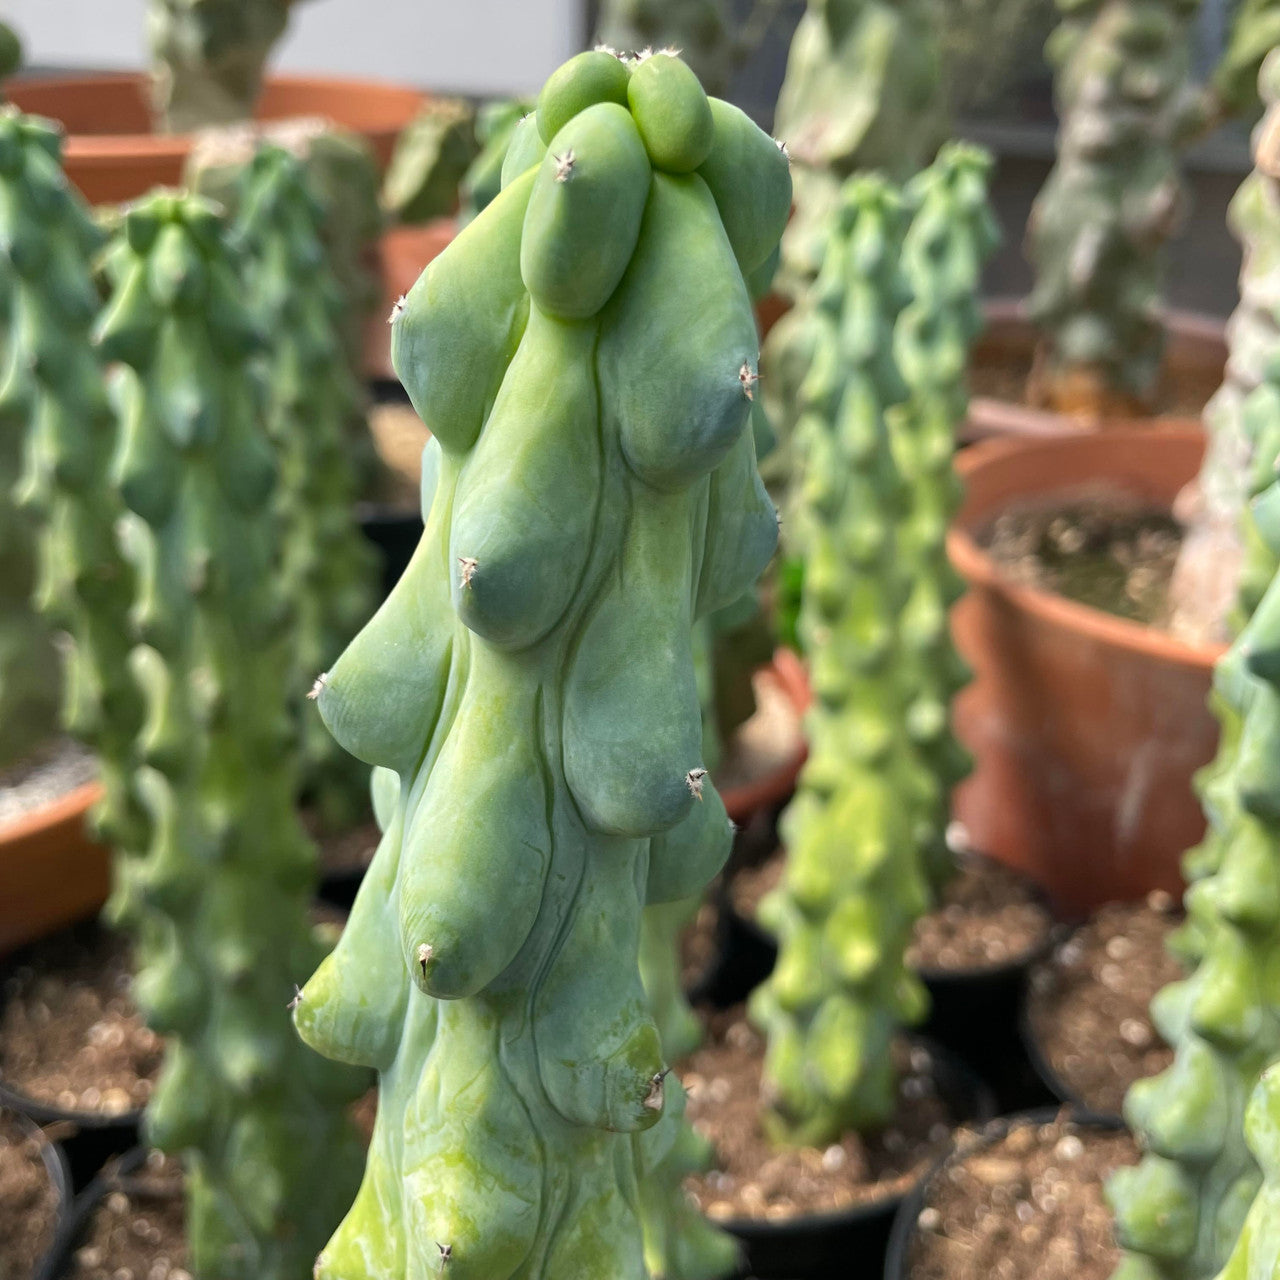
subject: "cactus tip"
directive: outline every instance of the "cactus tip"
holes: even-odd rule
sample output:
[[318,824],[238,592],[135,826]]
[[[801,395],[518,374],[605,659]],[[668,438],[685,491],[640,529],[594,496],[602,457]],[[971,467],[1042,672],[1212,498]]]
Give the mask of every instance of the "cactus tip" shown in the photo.
[[594,48],[594,52],[603,53],[610,55],[619,60],[625,60],[623,54],[617,49],[606,43],[599,43]]
[[460,587],[465,588],[470,586],[478,568],[478,561],[471,557],[459,556],[458,561],[460,569]]
[[406,302],[406,297],[403,293],[396,301],[388,317],[387,324],[394,324],[405,310]]
[[690,792],[696,800],[701,801],[703,797],[703,788],[708,772],[705,768],[700,767],[690,770],[686,775],[686,784]]
[[650,1078],[649,1088],[642,1105],[646,1109],[658,1112],[662,1111],[665,1099],[664,1094],[664,1081],[671,1068],[664,1068]]
[[682,49],[673,45],[669,45],[657,50],[658,54],[675,58],[679,58],[682,54]]
[[306,696],[308,700],[314,701],[318,699],[322,691],[326,686],[329,673],[323,671],[315,680],[310,690]]
[[304,999],[302,989],[295,984],[294,987],[294,995],[288,1003],[287,1008],[290,1011],[296,1010]]
[[744,362],[738,373],[738,378],[742,386],[747,399],[753,402],[755,384],[759,381],[761,376],[757,370],[753,370],[748,362]]
[[451,1259],[452,1253],[452,1245],[436,1242],[436,1246],[439,1252],[440,1258],[440,1266],[442,1272]]
[[575,152],[571,148],[562,155],[554,157],[556,167],[555,172],[555,180],[560,183],[567,182],[573,172],[576,162]]
[[426,977],[429,965],[433,956],[433,947],[429,944],[423,943],[418,946],[416,953],[416,959],[421,968],[424,981]]
[[775,143],[789,165],[791,162],[791,153],[785,140],[774,138]]

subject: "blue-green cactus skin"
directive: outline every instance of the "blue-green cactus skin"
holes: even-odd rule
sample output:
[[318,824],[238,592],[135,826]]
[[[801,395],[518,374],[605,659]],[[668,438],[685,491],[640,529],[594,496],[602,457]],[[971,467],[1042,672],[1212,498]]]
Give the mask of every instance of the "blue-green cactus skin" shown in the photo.
[[445,1272],[456,1280],[579,1276],[644,1277],[658,1255],[683,1268],[649,1182],[685,1140],[673,1109],[664,1115],[664,1053],[637,973],[642,908],[693,896],[728,855],[731,826],[701,764],[701,725],[689,644],[694,619],[735,600],[753,583],[776,545],[776,515],[758,480],[749,422],[757,343],[745,279],[775,248],[791,203],[786,165],[772,142],[731,106],[710,103],[684,64],[661,55],[624,69],[625,107],[601,53],[558,75],[537,116],[565,119],[548,144],[521,125],[507,161],[504,190],[422,274],[393,325],[394,363],[433,439],[424,461],[424,537],[399,585],[321,684],[319,710],[343,746],[400,777],[394,810],[341,942],[305,988],[294,1018],[304,1038],[329,1056],[379,1069],[380,1105],[365,1180],[353,1208],[317,1264],[319,1280],[400,1280]]
[[1246,1139],[1262,1174],[1263,1183],[1250,1209],[1236,1246],[1217,1280],[1274,1280],[1280,1272],[1280,1066],[1273,1066],[1263,1074],[1248,1106],[1244,1121]]
[[258,341],[217,210],[197,197],[158,193],[128,211],[108,263],[113,293],[96,331],[103,358],[115,365],[111,392],[119,427],[111,480],[124,498],[121,544],[137,579],[131,617],[137,642],[127,664],[144,697],[145,717],[138,743],[138,787],[149,817],[149,842],[119,858],[111,913],[136,933],[136,1000],[151,1025],[167,1037],[166,1061],[147,1112],[146,1130],[152,1143],[184,1158],[188,1199],[187,1234],[192,1270],[206,1280],[291,1280],[304,1274],[358,1182],[362,1154],[345,1106],[366,1084],[363,1074],[323,1061],[298,1042],[286,1012],[293,980],[317,964],[324,950],[308,922],[316,876],[314,850],[302,833],[295,807],[294,727],[286,697],[293,665],[291,616],[280,589],[275,457],[262,423],[264,407],[248,360]]

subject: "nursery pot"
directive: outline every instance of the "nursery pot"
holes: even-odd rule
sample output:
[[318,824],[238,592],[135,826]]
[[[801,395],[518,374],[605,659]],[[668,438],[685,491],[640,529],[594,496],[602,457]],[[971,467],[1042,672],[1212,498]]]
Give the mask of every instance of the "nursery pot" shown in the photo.
[[[911,1190],[845,1211],[812,1215],[784,1220],[750,1219],[717,1220],[717,1224],[736,1236],[744,1248],[745,1274],[756,1280],[830,1280],[833,1276],[851,1273],[869,1276],[876,1274],[887,1247],[892,1224],[904,1199],[912,1194]],[[935,1064],[935,1081],[957,1122],[989,1120],[995,1113],[995,1101],[986,1086],[960,1059],[935,1044],[927,1044]]]
[[89,782],[0,829],[0,955],[76,921],[92,916],[108,897],[110,877],[110,856],[108,850],[91,839],[86,828],[87,813],[102,793],[98,782]]
[[[57,1202],[55,1221],[54,1238],[45,1256],[36,1266],[31,1280],[54,1280],[62,1271],[63,1254],[62,1243],[69,1233],[73,1209],[73,1195],[70,1177],[61,1146],[47,1135],[42,1135],[37,1125],[20,1116],[18,1126],[40,1142],[41,1159],[49,1182],[55,1191]],[[0,1224],[5,1220],[0,1215]]]
[[[883,1272],[884,1280],[912,1280],[909,1264],[911,1246],[917,1229],[919,1216],[928,1203],[930,1189],[952,1166],[997,1143],[1017,1127],[1028,1124],[1040,1126],[1053,1123],[1061,1114],[1058,1109],[1050,1108],[1001,1117],[990,1121],[977,1136],[951,1148],[901,1202],[892,1225]],[[1079,1127],[1114,1133],[1123,1127],[1122,1122],[1081,1111],[1073,1111],[1071,1118]]]
[[[1040,438],[1082,434],[1098,429],[1140,425],[1194,428],[1198,423],[1203,403],[1191,411],[1134,420],[1107,419],[1094,423],[1012,400],[976,395],[971,400],[961,439],[968,441],[1007,436]],[[1166,343],[1165,358],[1166,378],[1204,388],[1204,403],[1222,381],[1227,355],[1224,325],[1220,319],[1188,312],[1170,311],[1165,316]],[[996,299],[983,304],[985,327],[974,348],[972,359],[975,370],[986,364],[1016,364],[1029,370],[1039,335],[1020,300]]]
[[1192,774],[1212,757],[1219,729],[1205,704],[1218,647],[1187,644],[1154,629],[1010,580],[978,542],[979,533],[1000,512],[1018,504],[1067,500],[1084,489],[1103,485],[1166,508],[1198,470],[1205,443],[1199,428],[1118,428],[1101,433],[1035,440],[986,442],[961,456],[958,465],[968,493],[948,539],[949,554],[970,588],[952,613],[955,642],[975,674],[956,702],[956,731],[975,756],[974,773],[958,788],[953,808],[977,848],[1027,873],[1045,888],[1059,913],[1082,915],[1106,901],[1136,899],[1155,889],[1180,893],[1179,858],[1204,832],[1204,819],[1191,787]]

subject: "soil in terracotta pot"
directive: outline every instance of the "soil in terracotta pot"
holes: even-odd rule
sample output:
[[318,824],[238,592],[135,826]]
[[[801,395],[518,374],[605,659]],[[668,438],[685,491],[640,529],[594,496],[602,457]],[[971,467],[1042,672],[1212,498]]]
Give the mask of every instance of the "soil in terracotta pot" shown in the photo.
[[949,1164],[932,1182],[910,1248],[905,1280],[1107,1280],[1122,1257],[1113,1236],[1112,1217],[1102,1192],[1106,1179],[1116,1168],[1136,1163],[1139,1154],[1130,1134],[1076,1126],[1061,1118],[1053,1123],[1020,1125],[997,1142]]
[[50,804],[96,777],[96,765],[92,753],[71,738],[58,737],[42,744],[28,755],[0,771],[0,830],[24,816]]
[[1054,593],[1119,617],[1156,627],[1167,627],[1170,619],[1170,582],[1182,539],[1182,528],[1169,512],[1151,508],[1122,493],[1098,487],[1080,491],[1068,502],[1017,506],[1004,512],[979,534],[979,542],[1014,582]]
[[781,1219],[847,1210],[902,1194],[947,1145],[955,1122],[932,1080],[932,1056],[923,1048],[901,1044],[894,1049],[901,1072],[898,1113],[882,1132],[865,1137],[852,1133],[824,1149],[775,1147],[762,1133],[760,1097],[764,1039],[746,1020],[741,1007],[711,1016],[706,1044],[677,1068],[688,1093],[688,1119],[715,1146],[718,1168],[687,1181],[698,1206],[712,1218]]
[[29,1133],[9,1114],[0,1112],[0,1227],[0,1275],[7,1280],[31,1280],[39,1264],[52,1246],[57,1226],[58,1194],[46,1168],[41,1153],[42,1139]]
[[43,1104],[111,1116],[134,1111],[148,1102],[163,1053],[162,1040],[145,1026],[131,997],[131,949],[125,937],[89,923],[58,934],[26,950],[6,976],[0,994],[0,1076],[8,1086]]
[[430,434],[409,402],[396,400],[375,403],[370,406],[367,418],[375,449],[384,466],[379,491],[373,495],[374,499],[398,510],[417,513],[420,508],[421,454]]
[[1154,893],[1142,904],[1110,904],[1074,933],[1031,976],[1028,1016],[1032,1036],[1057,1077],[1088,1108],[1100,1114],[1119,1115],[1129,1085],[1164,1069],[1174,1056],[1153,1027],[1148,1011],[1151,1000],[1162,987],[1182,976],[1182,966],[1166,951],[1167,938],[1181,920],[1176,902],[1167,894]]

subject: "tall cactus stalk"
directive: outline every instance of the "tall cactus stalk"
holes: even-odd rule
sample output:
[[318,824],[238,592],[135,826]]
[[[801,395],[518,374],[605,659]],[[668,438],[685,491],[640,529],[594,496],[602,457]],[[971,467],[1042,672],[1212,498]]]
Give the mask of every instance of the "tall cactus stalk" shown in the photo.
[[4,79],[11,75],[21,67],[23,60],[23,50],[21,41],[13,28],[3,21],[0,21],[0,90],[2,92]]
[[343,1105],[364,1086],[360,1074],[322,1061],[297,1042],[286,1012],[293,976],[308,972],[323,952],[308,924],[316,861],[295,814],[294,732],[286,705],[294,638],[278,578],[279,540],[274,504],[276,468],[248,358],[256,342],[215,208],[197,198],[160,193],[128,211],[109,265],[115,291],[98,327],[102,356],[119,365],[113,390],[120,428],[115,478],[128,510],[120,536],[138,581],[133,616],[139,642],[129,661],[145,703],[138,786],[151,820],[150,841],[119,860],[112,913],[137,933],[136,997],[150,1024],[169,1040],[165,1064],[146,1115],[150,1140],[185,1159],[191,1268],[207,1280],[291,1280],[305,1273],[359,1179],[360,1150]]
[[159,127],[165,132],[178,133],[250,119],[261,88],[266,61],[286,27],[294,0],[148,0],[147,35],[152,57],[152,107]]
[[1250,1210],[1236,1246],[1218,1280],[1273,1280],[1280,1265],[1280,1159],[1280,1065],[1264,1073],[1251,1099],[1245,1118],[1246,1139],[1265,1180]]
[[937,887],[948,878],[954,865],[946,839],[953,788],[969,773],[969,757],[951,730],[951,704],[969,674],[952,641],[948,613],[964,589],[946,554],[946,533],[963,495],[953,464],[956,436],[968,408],[968,371],[972,345],[981,330],[980,290],[983,265],[999,242],[999,231],[987,197],[992,157],[969,144],[949,143],[934,163],[909,184],[905,195],[912,219],[903,239],[902,268],[911,297],[895,328],[895,356],[910,395],[892,419],[892,443],[907,492],[907,509],[896,538],[901,567],[911,587],[900,620],[901,678],[910,695],[905,717],[909,736],[931,781],[916,815],[915,847],[921,850],[932,883]]
[[[63,712],[64,727],[94,748],[105,793],[96,815],[101,835],[109,841],[136,847],[144,826],[133,783],[133,747],[141,722],[141,701],[128,671],[132,578],[115,539],[121,508],[117,493],[103,480],[109,473],[116,428],[106,396],[102,366],[89,337],[100,306],[90,267],[103,239],[85,206],[67,182],[61,168],[62,135],[55,124],[0,108],[0,236],[11,271],[5,273],[10,295],[6,367],[0,385],[0,427],[7,441],[26,430],[26,469],[19,496],[39,527],[36,602],[47,620],[68,632],[73,642],[66,657]],[[15,543],[4,541],[10,566]],[[0,724],[13,724],[0,709]]]
[[1220,114],[1249,116],[1259,110],[1261,105],[1258,90],[1261,67],[1270,51],[1280,46],[1280,0],[1238,0],[1229,42],[1213,77],[1213,89]]
[[1029,389],[1032,401],[1082,418],[1131,415],[1151,408],[1161,373],[1164,343],[1162,311],[1165,248],[1183,215],[1185,195],[1179,160],[1180,146],[1200,116],[1202,102],[1191,81],[1190,26],[1201,0],[1057,0],[1062,19],[1046,49],[1055,70],[1060,127],[1057,162],[1034,205],[1028,228],[1027,250],[1036,278],[1028,309],[1042,336]]
[[772,1103],[765,1123],[777,1140],[824,1146],[849,1129],[874,1128],[892,1117],[897,1092],[890,1043],[899,1027],[924,1015],[924,989],[904,966],[910,930],[929,899],[925,869],[911,841],[923,776],[906,728],[907,695],[898,668],[906,590],[896,537],[907,498],[889,441],[887,414],[908,398],[894,356],[894,325],[908,294],[899,263],[907,214],[898,192],[878,176],[857,176],[842,189],[814,293],[812,363],[802,389],[797,438],[802,476],[795,522],[806,571],[799,626],[809,659],[815,704],[805,721],[811,753],[782,824],[788,856],[782,885],[761,903],[760,920],[779,940],[779,959],[773,974],[752,996],[750,1015],[768,1034],[764,1073]]
[[364,393],[345,361],[340,337],[344,302],[322,242],[324,211],[312,192],[305,163],[279,147],[262,148],[245,175],[234,234],[242,256],[248,308],[268,337],[259,370],[266,393],[266,426],[280,462],[280,500],[284,518],[281,590],[296,607],[293,690],[296,710],[302,721],[302,786],[331,828],[348,825],[367,810],[368,769],[339,748],[303,699],[317,671],[327,668],[373,612],[374,553],[355,523],[356,486],[345,441],[349,422],[361,414]]
[[787,165],[775,145],[734,108],[706,97],[686,65],[664,54],[627,65],[603,52],[580,55],[553,75],[511,148],[505,189],[424,272],[393,324],[394,363],[434,441],[426,451],[423,542],[385,605],[319,685],[319,708],[335,736],[353,753],[400,775],[396,808],[339,945],[306,987],[294,1017],[305,1039],[330,1056],[380,1070],[380,1104],[364,1186],[317,1265],[320,1280],[401,1280],[442,1271],[458,1280],[604,1275],[641,1279],[662,1233],[642,1223],[657,1169],[681,1143],[658,1036],[637,971],[642,908],[689,897],[721,866],[730,845],[730,824],[701,764],[701,726],[689,644],[694,619],[739,597],[760,573],[776,542],[776,517],[756,474],[749,418],[756,377],[756,332],[744,279],[775,247],[791,202]]
[[432,97],[400,135],[382,186],[382,204],[398,223],[416,224],[452,214],[459,203],[459,188],[478,151],[475,114],[470,105],[459,99]]

